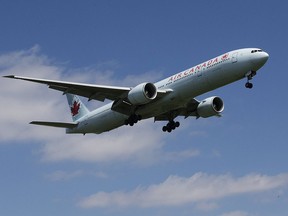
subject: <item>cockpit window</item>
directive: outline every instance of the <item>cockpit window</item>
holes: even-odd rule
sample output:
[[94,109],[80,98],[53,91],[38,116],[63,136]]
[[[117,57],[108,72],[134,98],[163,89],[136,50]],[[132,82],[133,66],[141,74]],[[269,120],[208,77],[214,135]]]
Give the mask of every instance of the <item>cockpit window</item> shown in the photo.
[[260,49],[257,50],[252,50],[251,53],[262,52],[264,51]]

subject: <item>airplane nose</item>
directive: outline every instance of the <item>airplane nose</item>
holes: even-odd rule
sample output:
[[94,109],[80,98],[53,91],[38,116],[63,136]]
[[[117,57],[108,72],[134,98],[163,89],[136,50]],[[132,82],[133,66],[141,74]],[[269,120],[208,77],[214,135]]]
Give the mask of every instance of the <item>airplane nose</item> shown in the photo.
[[267,61],[269,57],[269,54],[265,52],[262,52],[261,57],[260,55],[260,60],[265,63],[263,63],[264,65]]
[[255,54],[252,59],[252,62],[256,70],[255,71],[262,67],[267,61],[269,57],[269,54],[263,51],[264,52],[260,52],[256,53]]

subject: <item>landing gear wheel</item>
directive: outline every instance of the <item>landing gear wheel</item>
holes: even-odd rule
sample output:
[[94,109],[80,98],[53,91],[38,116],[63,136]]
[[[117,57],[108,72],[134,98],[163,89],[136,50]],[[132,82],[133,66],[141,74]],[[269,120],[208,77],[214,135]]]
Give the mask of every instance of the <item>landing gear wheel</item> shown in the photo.
[[253,84],[248,82],[245,84],[245,86],[246,88],[251,89],[253,88]]
[[175,124],[175,125],[177,129],[180,125],[181,124],[177,121]]
[[165,132],[167,131],[167,126],[163,126],[162,131]]
[[181,125],[180,124],[177,120],[177,122],[173,121],[169,121],[166,126],[163,126],[162,131],[165,132],[167,131],[169,133],[173,130],[174,130]]
[[173,130],[176,128],[175,123],[176,122],[171,122],[169,126],[169,129],[170,127],[172,131]]
[[127,119],[123,122],[125,123],[123,124],[132,126],[142,119],[142,117],[143,116],[134,114],[132,115]]

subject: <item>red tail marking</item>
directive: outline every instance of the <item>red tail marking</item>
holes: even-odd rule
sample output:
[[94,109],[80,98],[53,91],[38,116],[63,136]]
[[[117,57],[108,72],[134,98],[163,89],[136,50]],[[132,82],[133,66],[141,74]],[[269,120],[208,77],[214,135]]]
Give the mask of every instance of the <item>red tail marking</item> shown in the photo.
[[78,104],[75,100],[73,104],[70,108],[71,108],[71,112],[72,116],[74,116],[78,114],[79,112],[80,107],[80,103],[78,101]]

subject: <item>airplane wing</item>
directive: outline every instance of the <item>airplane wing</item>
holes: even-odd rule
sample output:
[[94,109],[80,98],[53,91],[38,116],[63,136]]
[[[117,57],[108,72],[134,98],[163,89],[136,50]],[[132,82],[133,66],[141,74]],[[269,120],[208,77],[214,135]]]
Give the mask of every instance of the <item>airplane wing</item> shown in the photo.
[[105,99],[114,100],[120,99],[126,97],[128,92],[132,89],[128,87],[120,87],[112,86],[98,85],[79,83],[73,82],[57,81],[55,80],[41,79],[26,77],[17,76],[13,75],[8,75],[10,76],[3,76],[6,78],[18,79],[28,81],[44,84],[48,85],[49,88],[56,90],[61,91],[64,93],[69,93],[79,95],[87,98],[90,100],[95,99],[103,102]]
[[[63,94],[67,93],[74,94],[88,98],[88,100],[92,100],[92,99],[104,102],[105,98],[113,101],[117,101],[125,99],[132,88],[128,87],[120,87],[114,86],[98,85],[81,83],[71,82],[59,81],[55,80],[41,79],[36,78],[24,77],[12,75],[7,75],[9,76],[4,76],[2,77],[8,78],[17,79],[34,82],[48,85],[49,88],[63,92]],[[161,97],[163,96],[167,93],[171,92],[171,90],[159,90],[158,88],[157,93],[157,97]]]

